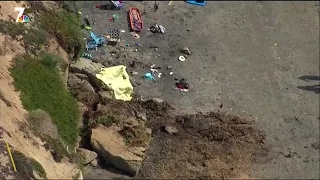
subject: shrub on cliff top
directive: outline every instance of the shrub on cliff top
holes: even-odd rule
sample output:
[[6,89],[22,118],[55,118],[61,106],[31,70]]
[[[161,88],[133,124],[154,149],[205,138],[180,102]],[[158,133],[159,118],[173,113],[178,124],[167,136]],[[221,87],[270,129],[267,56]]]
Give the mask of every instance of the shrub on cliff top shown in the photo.
[[43,13],[39,18],[38,20],[39,26],[55,36],[61,47],[62,47],[69,53],[73,54],[75,58],[79,57],[80,53],[81,50],[84,49],[84,43],[85,45],[83,38],[84,38],[81,27],[81,20],[76,14],[65,11],[67,10],[62,10],[60,11],[59,11],[54,14],[47,12]]

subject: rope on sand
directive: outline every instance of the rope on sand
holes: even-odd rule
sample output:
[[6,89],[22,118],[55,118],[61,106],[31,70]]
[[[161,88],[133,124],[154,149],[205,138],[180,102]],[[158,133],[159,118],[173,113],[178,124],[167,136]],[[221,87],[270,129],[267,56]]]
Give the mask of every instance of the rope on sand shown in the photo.
[[7,142],[5,142],[6,144],[7,149],[12,163],[12,165],[14,169],[14,171],[17,171],[16,168],[13,157],[12,156],[9,145]]

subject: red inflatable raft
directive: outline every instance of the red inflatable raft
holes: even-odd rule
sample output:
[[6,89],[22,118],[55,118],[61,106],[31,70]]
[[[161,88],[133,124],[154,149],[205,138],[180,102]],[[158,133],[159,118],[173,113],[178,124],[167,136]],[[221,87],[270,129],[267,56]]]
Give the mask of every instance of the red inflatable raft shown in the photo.
[[129,12],[129,16],[130,26],[133,31],[139,32],[143,30],[143,23],[142,16],[138,8],[132,7],[130,7]]

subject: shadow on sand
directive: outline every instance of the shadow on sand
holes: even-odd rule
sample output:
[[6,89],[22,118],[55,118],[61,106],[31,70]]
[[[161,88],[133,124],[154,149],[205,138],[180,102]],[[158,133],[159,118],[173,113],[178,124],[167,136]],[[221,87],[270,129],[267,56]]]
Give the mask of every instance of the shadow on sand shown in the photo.
[[299,79],[310,82],[310,80],[316,80],[320,81],[320,76],[312,76],[307,75],[299,77]]
[[[308,91],[312,91],[317,94],[320,94],[320,84],[316,85],[304,86],[298,86],[297,88]],[[307,75],[299,77],[299,79],[309,82],[314,81],[320,81],[320,76],[310,76]]]
[[111,4],[100,5],[99,8],[101,10],[115,10],[115,7],[110,3]]

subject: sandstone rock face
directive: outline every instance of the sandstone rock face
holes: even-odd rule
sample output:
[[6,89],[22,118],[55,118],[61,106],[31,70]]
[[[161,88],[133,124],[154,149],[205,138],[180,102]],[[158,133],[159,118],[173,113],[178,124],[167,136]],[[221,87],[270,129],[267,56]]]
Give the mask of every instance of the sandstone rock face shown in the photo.
[[98,164],[98,162],[95,158],[94,160],[90,162],[90,164],[91,166],[96,167]]
[[86,149],[80,148],[78,148],[78,151],[80,155],[84,158],[84,164],[88,164],[95,160],[96,160],[97,156],[98,157],[97,153]]
[[76,73],[84,74],[88,76],[90,82],[94,84],[93,85],[97,87],[101,87],[101,82],[96,78],[96,74],[97,74],[102,70],[100,69],[106,67],[99,63],[95,63],[83,58],[81,58],[75,63],[70,65],[70,68],[71,72]]
[[139,170],[145,153],[145,147],[129,147],[124,143],[124,139],[119,132],[122,129],[116,126],[107,127],[99,126],[92,130],[91,140],[91,144],[94,149],[99,155],[102,158],[108,163],[113,165],[117,168],[124,171],[132,176],[135,176]]
[[76,96],[79,92],[90,92],[94,93],[95,92],[93,88],[89,82],[89,79],[87,75],[83,74],[76,73],[74,74],[69,74],[68,79],[68,86],[72,95]]

